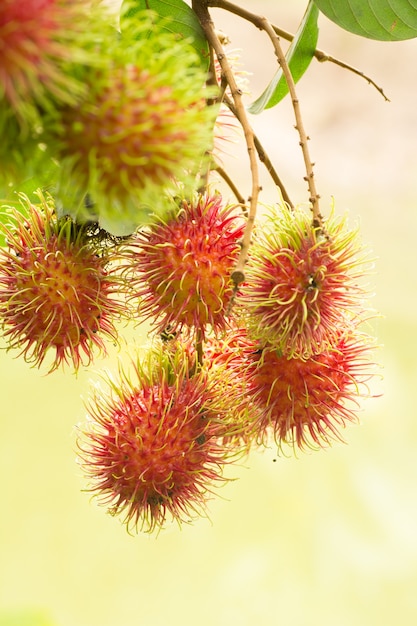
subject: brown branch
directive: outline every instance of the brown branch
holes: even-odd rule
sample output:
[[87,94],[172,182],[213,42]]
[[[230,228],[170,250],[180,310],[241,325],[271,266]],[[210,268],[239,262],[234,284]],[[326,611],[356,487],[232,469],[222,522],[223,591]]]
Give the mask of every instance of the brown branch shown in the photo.
[[[264,148],[256,134],[254,132],[254,140],[259,159],[265,166],[274,183],[280,190],[283,199],[290,208],[294,206],[288,194],[284,185],[281,180],[272,163]],[[224,102],[228,107],[235,116],[236,114],[235,108],[232,101],[226,95],[224,98]]]
[[[373,80],[363,72],[344,62],[328,54],[324,50],[316,49],[314,53],[315,58],[320,62],[331,62],[363,78],[379,92],[385,100],[389,102],[388,98],[381,87]],[[244,19],[260,29],[262,28],[260,25],[261,16],[255,14],[227,0],[208,0],[208,6],[223,9]],[[278,36],[290,42],[294,39],[294,35],[272,24],[270,25]]]
[[306,175],[305,179],[307,183],[310,195],[310,201],[312,205],[313,221],[313,225],[318,228],[322,228],[322,218],[319,206],[319,196],[316,188],[313,167],[308,148],[308,137],[305,131],[293,78],[278,37],[269,21],[265,18],[260,18],[259,24],[269,37],[274,47],[275,53],[287,83],[293,107],[296,123],[295,127],[298,132],[306,171]]
[[240,194],[239,190],[224,168],[215,161],[213,167],[213,171],[216,171],[229,187],[235,196],[245,215],[247,215],[247,208],[245,198]]
[[249,157],[252,180],[252,186],[249,210],[244,233],[242,238],[240,254],[235,268],[232,273],[231,278],[237,288],[239,284],[245,280],[245,267],[247,260],[256,214],[259,193],[260,189],[257,156],[253,132],[248,120],[247,114],[242,99],[242,93],[238,86],[222,45],[215,31],[214,26],[207,8],[208,4],[207,0],[192,0],[192,7],[198,18],[209,44],[213,49],[221,66],[222,77],[229,86],[236,111],[236,116],[240,123],[244,132]]
[[314,56],[320,62],[324,62],[328,61],[333,63],[361,77],[365,80],[377,90],[387,102],[390,102],[389,98],[388,98],[383,90],[376,82],[366,75],[362,71],[357,69],[350,65],[318,49],[316,49]]

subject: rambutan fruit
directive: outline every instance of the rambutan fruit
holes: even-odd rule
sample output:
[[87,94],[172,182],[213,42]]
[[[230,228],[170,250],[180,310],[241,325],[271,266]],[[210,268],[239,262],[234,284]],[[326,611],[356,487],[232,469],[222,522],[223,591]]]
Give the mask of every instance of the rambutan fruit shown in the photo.
[[341,318],[354,320],[363,315],[365,291],[361,282],[369,267],[369,262],[358,237],[358,232],[347,228],[345,219],[339,219],[333,216],[325,221],[323,227],[314,227],[310,213],[297,209],[293,211],[283,206],[278,213],[268,215],[251,248],[249,262],[246,269],[246,282],[241,289],[241,302],[247,315],[246,322],[249,334],[255,339],[275,347],[285,355],[306,358],[333,345],[340,333]]
[[239,243],[244,227],[243,221],[233,206],[224,206],[220,195],[205,195],[184,203],[171,217],[137,233],[132,248],[130,285],[135,298],[139,298],[139,315],[152,320],[156,329],[161,333],[167,328],[172,332],[185,328],[199,331],[203,337],[207,326],[216,332],[227,327],[228,310],[233,294],[233,286],[229,276],[239,253]]
[[214,486],[225,481],[223,469],[233,456],[221,440],[230,409],[228,398],[219,393],[205,368],[196,369],[183,351],[152,350],[145,358],[133,360],[130,374],[121,365],[117,380],[105,375],[105,387],[97,386],[88,403],[88,426],[81,430],[79,440],[80,460],[91,485],[90,490],[113,515],[121,515],[128,528],[150,532],[163,527],[168,518],[179,522],[190,522],[195,516],[205,514],[207,498],[212,494]]
[[233,366],[237,352],[239,360],[242,351],[240,329],[236,331],[234,327],[221,334],[208,334],[200,344],[195,336],[191,336],[187,333],[185,337],[179,333],[168,336],[164,335],[163,341],[164,349],[175,354],[180,349],[186,354],[192,367],[197,368],[202,367],[209,372],[210,380],[216,391],[221,396],[227,398],[230,408],[228,419],[223,419],[224,433],[220,433],[223,444],[230,448],[243,452],[248,452],[256,435],[256,426],[257,422],[256,413],[257,408],[246,392],[245,383],[245,378],[239,368]]
[[74,104],[80,94],[84,92],[85,86],[75,78],[72,71],[75,62],[86,64],[93,59],[92,49],[97,37],[102,35],[102,23],[98,23],[98,17],[105,12],[92,7],[90,0],[2,0],[0,7],[0,100],[4,98],[20,119],[33,121],[34,105],[49,108],[51,101]]
[[295,357],[289,358],[275,348],[250,341],[246,336],[236,338],[238,348],[230,365],[239,372],[244,380],[245,393],[253,401],[257,408],[256,421],[257,441],[265,443],[271,434],[280,448],[285,444],[300,448],[315,448],[325,445],[330,445],[333,440],[343,441],[339,430],[349,422],[356,422],[360,398],[369,395],[368,383],[373,375],[371,358],[373,342],[369,336],[357,330],[352,330],[340,335],[334,345],[305,359]]
[[[45,119],[48,134],[45,139],[63,169],[58,191],[64,204],[68,193],[83,195],[88,192],[101,225],[115,235],[129,235],[136,227],[153,221],[156,215],[166,213],[169,198],[178,191],[177,182],[195,184],[194,178],[200,167],[206,151],[211,147],[214,122],[217,106],[206,107],[206,99],[214,93],[205,87],[206,73],[199,65],[194,49],[184,41],[180,41],[158,23],[153,23],[147,12],[142,11],[130,19],[125,15],[123,36],[101,52],[109,63],[91,71],[88,93],[76,107],[66,106]],[[77,219],[84,217],[79,213]]]
[[49,350],[55,351],[50,371],[57,369],[63,363],[71,364],[77,370],[80,365],[87,365],[92,361],[94,348],[98,348],[99,352],[106,352],[103,336],[115,342],[117,338],[116,322],[126,310],[126,304],[119,298],[124,283],[111,263],[111,248],[96,244],[88,234],[88,226],[79,227],[69,218],[57,219],[52,200],[39,194],[40,204],[34,205],[22,193],[21,202],[26,215],[15,209],[9,212],[11,226],[0,226],[2,232],[6,238],[7,247],[0,249],[0,323],[9,348],[18,348],[27,362],[40,366]]
[[44,172],[47,168],[45,161],[45,155],[40,146],[36,130],[22,129],[21,125],[14,113],[5,101],[0,101],[0,197],[4,200],[15,186],[24,183],[36,173]]

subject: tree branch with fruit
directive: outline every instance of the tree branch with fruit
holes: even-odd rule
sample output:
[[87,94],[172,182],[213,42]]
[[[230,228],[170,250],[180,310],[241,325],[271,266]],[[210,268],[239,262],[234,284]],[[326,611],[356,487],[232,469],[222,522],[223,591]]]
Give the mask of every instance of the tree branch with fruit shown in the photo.
[[[120,515],[130,530],[156,531],[173,520],[181,524],[204,514],[217,485],[227,480],[223,470],[255,450],[273,446],[279,451],[326,447],[341,439],[346,424],[357,421],[362,399],[372,395],[375,339],[368,327],[373,315],[366,278],[374,262],[357,229],[332,206],[322,210],[302,112],[297,86],[313,59],[330,62],[365,79],[388,101],[383,89],[367,75],[317,48],[321,12],[353,35],[388,41],[417,37],[417,14],[408,0],[364,2],[360,16],[346,10],[348,1],[310,0],[294,35],[254,12],[226,0],[138,0],[124,1],[117,15],[101,2],[65,0],[4,0],[0,9],[0,246],[0,326],[6,351],[53,376],[56,369],[79,372],[107,353],[107,345],[121,340],[120,321],[149,328],[150,344],[123,356],[116,374],[104,373],[86,403],[88,420],[78,428],[79,458],[91,491],[113,515]],[[307,186],[306,195],[293,203],[278,170],[253,129],[252,117],[280,104],[288,96],[291,100]],[[211,8],[217,8],[258,28],[271,43],[271,81],[252,103],[219,22],[214,24]],[[243,135],[245,145],[235,144],[236,155],[248,154],[242,180],[251,181],[248,199],[223,163],[221,146],[230,128]],[[275,197],[262,197],[260,165],[264,164],[276,191]]]

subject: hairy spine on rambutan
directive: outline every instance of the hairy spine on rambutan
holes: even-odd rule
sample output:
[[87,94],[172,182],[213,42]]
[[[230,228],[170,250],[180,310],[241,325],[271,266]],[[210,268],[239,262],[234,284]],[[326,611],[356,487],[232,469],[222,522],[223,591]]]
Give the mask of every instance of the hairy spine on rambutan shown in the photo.
[[307,447],[315,448],[330,444],[335,440],[343,441],[340,431],[348,422],[356,422],[360,399],[369,396],[368,383],[374,374],[372,361],[373,341],[367,334],[351,329],[340,333],[334,344],[306,359],[285,356],[279,349],[267,344],[261,344],[248,338],[245,330],[241,329],[230,341],[235,345],[234,355],[228,366],[240,373],[244,392],[255,405],[255,437],[260,444],[267,443],[271,437],[281,449],[285,444],[302,449]]
[[112,263],[114,249],[96,241],[88,235],[88,226],[78,226],[69,218],[57,218],[52,199],[40,195],[40,205],[34,205],[22,193],[21,200],[24,214],[17,210],[9,210],[10,226],[0,226],[7,242],[7,247],[0,250],[0,323],[9,349],[18,349],[27,362],[40,366],[50,350],[54,354],[50,371],[57,369],[61,364],[70,364],[77,370],[80,365],[88,365],[93,357],[94,349],[106,353],[103,337],[117,342],[116,321],[127,312],[127,307],[122,298],[125,283]]
[[75,69],[97,64],[97,56],[94,48],[109,28],[105,6],[94,5],[88,0],[78,0],[74,2],[66,0],[2,0],[0,12],[0,98],[3,97],[21,121],[36,121],[32,105],[46,109],[57,103],[76,103],[78,97],[86,91],[85,85],[77,78]]
[[[172,196],[178,191],[178,182],[194,189],[196,177],[206,153],[212,145],[216,106],[206,106],[206,99],[214,95],[213,89],[205,87],[206,75],[192,47],[185,41],[180,41],[152,18],[147,11],[142,11],[131,17],[123,12],[121,37],[98,51],[108,62],[92,70],[88,80],[91,87],[77,106],[65,106],[51,112],[45,119],[46,130],[45,139],[52,155],[62,165],[58,193],[63,202],[71,205],[67,198],[82,197],[87,191],[93,201],[98,220],[105,229],[116,235],[125,235],[133,232],[137,226],[153,222],[156,215],[164,215],[172,205]],[[76,217],[81,220],[86,213],[79,209]]]
[[142,318],[151,319],[157,331],[162,332],[167,328],[172,332],[186,329],[199,332],[203,338],[208,326],[216,332],[227,328],[230,306],[234,293],[230,275],[236,261],[239,249],[239,242],[243,232],[243,221],[234,206],[224,206],[220,195],[205,195],[188,202],[184,201],[179,209],[171,217],[137,233],[131,247],[131,260],[127,269],[134,298],[138,301],[138,312]]
[[223,468],[236,455],[236,451],[224,446],[222,441],[231,408],[230,401],[216,390],[209,372],[203,368],[196,369],[193,359],[177,346],[175,351],[152,350],[146,357],[133,359],[130,373],[121,366],[116,380],[105,375],[105,386],[96,387],[88,404],[88,424],[81,432],[79,440],[80,460],[91,485],[90,490],[115,515],[121,515],[128,528],[150,532],[164,526],[169,518],[179,523],[191,521],[194,517],[205,513],[207,500],[211,495],[216,484],[224,483]]
[[246,392],[244,377],[239,369],[233,366],[236,357],[236,353],[241,354],[240,331],[233,326],[224,333],[219,334],[209,333],[200,346],[195,336],[191,336],[187,333],[185,337],[178,333],[166,336],[162,339],[165,350],[174,354],[180,349],[186,353],[192,368],[204,367],[210,374],[210,380],[217,394],[227,399],[230,409],[228,418],[223,420],[223,428],[222,441],[227,447],[248,453],[256,434],[254,426],[257,422],[256,414],[257,408]]
[[338,219],[332,215],[321,227],[313,226],[311,214],[298,209],[293,211],[283,205],[278,213],[270,213],[257,236],[251,251],[246,273],[247,281],[242,288],[241,303],[245,311],[248,331],[252,338],[275,347],[288,357],[308,358],[312,355],[332,346],[339,336],[341,320],[348,325],[356,325],[365,313],[364,301],[366,294],[363,286],[363,277],[369,270],[370,263],[358,238],[358,231],[348,230],[345,219]]
[[51,160],[45,133],[48,115],[64,104],[75,108],[90,88],[91,68],[107,63],[97,51],[99,47],[106,49],[104,42],[115,39],[115,30],[112,26],[114,18],[110,18],[109,11],[105,4],[82,0],[0,0],[0,136],[0,188],[4,184],[3,194],[8,194],[10,184],[16,185],[35,176],[39,183],[51,186],[56,183],[58,168],[55,159]]

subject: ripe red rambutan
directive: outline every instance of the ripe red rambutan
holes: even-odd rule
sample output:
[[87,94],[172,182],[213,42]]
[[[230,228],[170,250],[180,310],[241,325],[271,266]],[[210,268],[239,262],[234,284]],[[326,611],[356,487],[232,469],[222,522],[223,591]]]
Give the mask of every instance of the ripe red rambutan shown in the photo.
[[340,334],[334,345],[305,359],[295,357],[289,358],[273,347],[249,340],[242,330],[236,341],[237,348],[229,366],[241,373],[245,392],[257,407],[256,426],[258,442],[265,442],[271,432],[280,448],[284,443],[301,448],[328,445],[335,439],[343,441],[339,431],[349,422],[357,421],[356,412],[361,398],[369,394],[367,384],[372,376],[372,365],[371,360],[372,342],[369,336],[356,330],[349,330],[344,334]]
[[363,313],[364,290],[360,283],[370,264],[358,239],[358,233],[346,228],[346,221],[332,216],[325,222],[323,228],[313,227],[310,213],[299,210],[292,211],[283,206],[278,215],[269,214],[250,252],[250,258],[246,271],[247,281],[242,287],[241,301],[247,314],[247,329],[253,338],[276,347],[285,355],[306,358],[332,345],[339,335],[341,318],[355,320]]
[[214,485],[226,480],[222,473],[225,465],[233,457],[221,441],[230,406],[227,398],[218,393],[206,369],[195,370],[194,365],[181,350],[165,352],[160,350],[151,352],[147,359],[132,361],[133,371],[129,374],[120,366],[118,381],[105,376],[106,388],[97,387],[88,404],[88,425],[80,434],[79,443],[81,463],[91,483],[90,489],[113,515],[123,515],[127,528],[150,532],[163,526],[168,518],[181,522],[190,522],[194,516],[204,514],[207,500],[212,493]]
[[40,196],[39,206],[31,204],[28,198],[21,195],[22,204],[27,216],[14,209],[9,215],[14,225],[0,227],[6,238],[7,248],[0,249],[0,322],[9,348],[18,348],[27,362],[40,366],[49,350],[56,350],[50,371],[57,369],[63,363],[71,363],[76,370],[81,365],[91,363],[94,347],[105,353],[104,336],[114,341],[118,338],[115,323],[126,310],[126,305],[118,298],[124,283],[110,263],[111,255],[107,247],[93,243],[93,238],[88,236],[87,227],[79,227],[68,218],[58,219],[55,214],[52,200]]
[[221,195],[204,195],[193,201],[183,202],[181,207],[172,217],[137,233],[132,249],[131,267],[133,271],[130,282],[135,298],[139,298],[139,315],[153,319],[155,327],[161,332],[167,328],[172,332],[185,328],[198,330],[204,335],[207,324],[215,331],[222,330],[227,326],[228,308],[233,295],[233,286],[229,276],[236,261],[244,226],[234,206],[223,207]]

